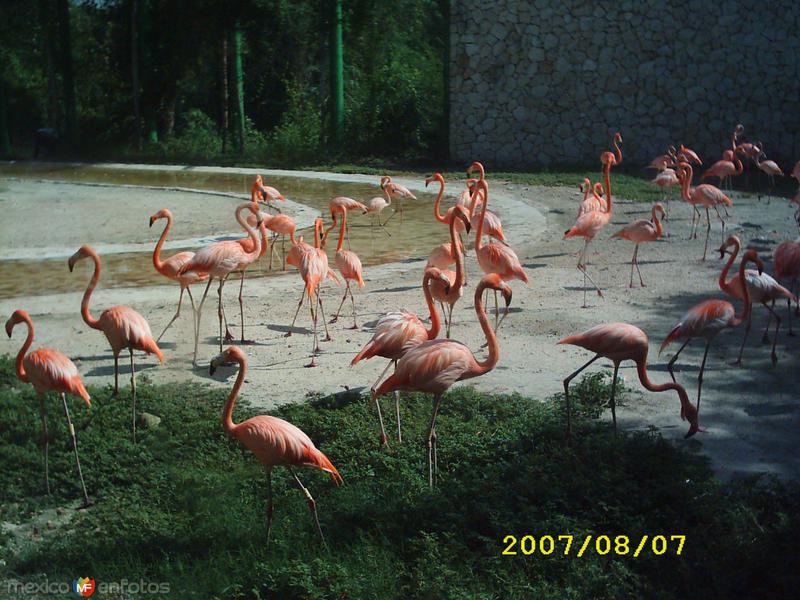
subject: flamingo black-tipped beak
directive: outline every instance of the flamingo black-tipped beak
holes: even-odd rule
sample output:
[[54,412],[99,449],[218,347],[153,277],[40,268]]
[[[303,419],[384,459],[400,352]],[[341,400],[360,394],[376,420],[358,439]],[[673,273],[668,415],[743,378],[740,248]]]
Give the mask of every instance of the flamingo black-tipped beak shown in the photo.
[[76,255],[74,255],[69,258],[68,263],[69,271],[73,273],[74,266],[77,260]]
[[471,229],[471,224],[468,220],[465,225],[465,227],[466,233],[470,233]]
[[149,222],[149,227],[152,227],[156,219],[154,217],[150,217]]
[[505,301],[506,308],[508,308],[510,305],[512,301],[513,293],[510,287],[505,287],[502,291],[503,296]]

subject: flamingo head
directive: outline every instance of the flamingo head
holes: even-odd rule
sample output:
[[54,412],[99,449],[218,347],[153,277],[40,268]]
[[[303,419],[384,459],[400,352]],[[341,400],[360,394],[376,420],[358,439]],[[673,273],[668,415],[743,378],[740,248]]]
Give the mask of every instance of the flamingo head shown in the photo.
[[621,143],[623,140],[620,132],[616,132],[614,136],[614,141],[618,143]]
[[757,267],[759,275],[763,274],[764,268],[764,264],[757,254],[756,250],[752,249],[748,249],[742,258],[742,265],[746,262],[750,262],[754,263]]
[[740,135],[743,133],[744,129],[743,125],[741,123],[736,125],[734,131],[734,135],[738,137]]
[[149,218],[149,225],[151,228],[156,221],[163,218],[167,218],[171,216],[170,210],[163,208]]
[[584,178],[583,182],[580,184],[579,189],[581,192],[585,192],[588,189],[590,189],[591,182],[589,178]]
[[694,405],[689,402],[687,402],[681,410],[681,418],[690,422],[690,428],[683,438],[687,439],[699,432],[704,432],[705,430],[699,427],[699,417],[698,412]]
[[255,178],[255,183],[260,184],[264,183],[263,182],[263,179],[261,175],[259,174],[257,174]]
[[210,361],[209,374],[213,375],[218,367],[231,365],[237,363],[244,367],[246,366],[246,358],[241,349],[235,346],[230,346],[221,353],[216,356]]
[[423,281],[424,282],[428,280],[437,279],[443,283],[445,287],[445,293],[449,295],[450,287],[450,281],[446,274],[439,269],[435,267],[429,267],[425,269]]
[[463,222],[466,232],[469,233],[471,229],[471,224],[468,210],[464,206],[460,205],[456,205],[453,209],[453,219],[457,218]]
[[14,310],[14,312],[5,324],[5,329],[7,334],[9,338],[12,336],[12,332],[15,325],[25,321],[29,318],[27,312],[21,309]]
[[444,179],[441,173],[437,172],[430,176],[425,179],[425,184],[426,188],[431,182],[437,181],[441,183],[442,184],[444,184]]
[[666,212],[665,208],[662,203],[658,202],[653,205],[653,212],[657,212],[660,214],[660,218],[664,219],[666,216]]
[[720,259],[724,257],[726,253],[731,254],[734,252],[728,250],[728,248],[735,248],[737,253],[741,245],[740,239],[734,235],[730,235],[727,239],[719,249],[720,255]]
[[[490,273],[483,276],[478,286],[481,290],[489,288],[496,291],[500,291],[504,299],[506,308],[508,308],[512,300],[512,288],[496,273]],[[476,290],[476,297],[478,297],[477,288]]]
[[734,157],[734,153],[733,150],[728,149],[723,152],[723,160],[731,161],[732,162]]
[[84,245],[70,257],[68,261],[69,270],[72,272],[76,263],[80,260],[85,258],[91,255],[91,247],[88,245]]
[[475,161],[466,169],[466,176],[470,179],[472,172],[479,172],[482,178],[484,173],[484,168],[481,162]]
[[391,183],[391,177],[389,176],[383,176],[380,181],[380,185],[381,189],[385,189],[386,186],[390,183]]

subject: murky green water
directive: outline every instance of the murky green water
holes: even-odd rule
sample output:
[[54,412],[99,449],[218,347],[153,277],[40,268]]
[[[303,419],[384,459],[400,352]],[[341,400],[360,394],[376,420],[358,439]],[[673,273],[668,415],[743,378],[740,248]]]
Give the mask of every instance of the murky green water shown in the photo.
[[[13,190],[14,179],[122,185],[177,187],[248,194],[254,176],[228,173],[199,173],[191,171],[121,170],[90,166],[34,165],[20,164],[0,166],[0,191]],[[349,214],[350,248],[359,255],[366,270],[369,266],[427,255],[432,247],[448,239],[447,228],[434,220],[432,212],[434,194],[417,194],[418,201],[405,202],[402,223],[399,214],[393,217],[387,227],[391,237],[377,227],[371,228],[369,216]],[[84,290],[88,277],[84,272],[69,274],[65,257],[48,259],[0,260],[0,298]],[[381,192],[376,176],[374,185],[367,185],[286,177],[265,178],[266,183],[278,188],[287,198],[320,211],[329,224],[328,201],[335,196],[348,196],[365,203]],[[100,284],[102,288],[159,285],[167,282],[151,265],[151,251],[164,225],[157,225],[152,230],[152,246],[140,252],[122,252],[102,255],[103,272]],[[124,243],[142,236],[147,227],[148,211],[143,207],[141,218],[131,219],[127,239],[106,240],[110,243]],[[267,271],[267,256],[248,270],[248,278],[268,276],[280,273],[280,260],[276,258],[275,271]],[[51,182],[42,186],[41,202],[46,207],[56,193]],[[106,210],[114,200],[115,187],[110,187],[104,206],[90,207],[82,206],[81,210]],[[30,239],[30,248],[53,245],[52,239]],[[328,249],[331,260],[335,252],[336,237],[332,237]],[[102,232],[91,229],[93,243],[102,238]],[[449,188],[454,196],[461,186],[459,182]],[[169,256],[179,249],[173,248],[163,252],[162,256]],[[179,231],[181,226],[176,217],[173,233]],[[387,208],[380,217],[384,220],[392,213]],[[231,232],[238,228],[231,216]],[[194,228],[203,228],[201,221],[193,223]],[[208,219],[220,219],[220,215],[209,215]],[[179,196],[173,193],[170,197],[174,203]],[[310,238],[310,231],[300,232]],[[0,244],[8,244],[7,240],[0,239]],[[124,199],[131,198],[129,189]]]

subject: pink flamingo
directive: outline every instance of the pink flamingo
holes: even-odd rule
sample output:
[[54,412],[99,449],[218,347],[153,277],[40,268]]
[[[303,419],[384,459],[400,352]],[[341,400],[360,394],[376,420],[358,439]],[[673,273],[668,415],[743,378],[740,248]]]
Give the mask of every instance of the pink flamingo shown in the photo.
[[587,289],[586,282],[587,278],[596,289],[598,296],[603,297],[602,292],[599,287],[589,275],[587,269],[586,253],[589,245],[600,231],[610,222],[613,215],[612,196],[610,182],[610,169],[615,160],[613,153],[605,152],[601,157],[603,164],[607,207],[607,211],[594,211],[581,215],[575,222],[571,228],[566,231],[562,239],[573,237],[584,237],[584,246],[579,256],[577,269],[583,273],[584,279],[584,299],[582,307],[587,308],[586,295]]
[[698,412],[689,400],[685,388],[677,383],[653,384],[649,378],[647,370],[647,360],[649,348],[649,340],[647,334],[639,328],[626,323],[610,323],[598,325],[581,333],[569,336],[561,340],[556,344],[568,344],[582,347],[595,353],[594,357],[566,378],[563,382],[567,411],[567,438],[571,437],[571,408],[569,392],[569,382],[599,358],[607,358],[614,363],[610,404],[615,435],[617,431],[615,404],[615,392],[619,366],[622,361],[629,360],[635,362],[640,383],[649,391],[658,392],[673,390],[677,392],[681,406],[680,416],[682,420],[689,420],[690,428],[685,436],[686,439],[701,430],[698,425]]
[[[790,279],[789,289],[793,291],[797,289],[796,287],[797,281],[800,276],[800,237],[796,240],[788,240],[783,242],[777,246],[773,254],[774,272],[776,279]],[[792,328],[792,319],[791,300],[787,300],[787,306],[789,313],[789,336],[794,336]],[[795,314],[800,316],[800,304],[796,303],[796,309]]]
[[381,223],[380,215],[383,210],[391,205],[391,199],[387,194],[386,198],[379,196],[374,197],[369,200],[366,206],[367,206],[366,214],[370,214],[371,228],[374,229],[375,221],[377,218],[378,224],[387,236],[391,238],[391,234],[385,227],[385,223]]
[[794,166],[790,176],[791,177],[795,178],[799,183],[800,181],[800,161],[798,161]]
[[324,545],[325,542],[317,513],[316,502],[296,474],[293,467],[309,467],[318,469],[329,474],[337,486],[344,482],[334,464],[317,448],[311,440],[302,430],[282,419],[266,415],[259,415],[239,423],[233,421],[234,406],[247,372],[247,360],[241,349],[231,346],[211,361],[209,371],[212,376],[220,365],[239,364],[239,369],[236,380],[222,412],[222,426],[226,433],[237,440],[254,454],[265,467],[267,475],[268,504],[267,511],[267,545],[270,540],[273,515],[272,478],[272,471],[275,466],[286,466],[305,497],[312,512],[317,531]]
[[[390,176],[383,176],[380,182],[380,186],[390,203],[393,200],[397,201],[399,209],[402,221],[403,215],[403,199],[411,199],[416,200],[416,197],[409,189],[402,185],[393,182]],[[386,220],[388,221],[394,214],[394,213]]]
[[[602,182],[598,182],[593,186],[588,178],[585,178],[583,183],[578,188],[584,193],[584,197],[579,206],[579,210],[576,219],[585,214],[594,211],[601,211],[605,212],[607,209],[607,204],[603,196]],[[590,192],[593,195],[589,197]]]
[[[326,239],[331,230],[335,228],[337,224],[337,216],[341,215],[350,210],[359,210],[365,215],[368,211],[367,207],[363,204],[351,198],[341,196],[330,199],[329,208],[332,221],[331,225],[324,231],[323,239]],[[349,233],[349,229],[346,229],[348,248],[350,247]]]
[[677,162],[677,152],[674,146],[670,146],[667,152],[652,159],[645,169],[651,169],[662,170],[664,165],[669,166]]
[[81,303],[81,314],[84,321],[91,328],[102,331],[110,344],[114,358],[114,372],[115,378],[114,393],[118,394],[118,360],[120,352],[124,349],[128,349],[130,355],[132,402],[132,420],[133,440],[136,441],[136,383],[135,379],[134,350],[140,350],[148,354],[155,354],[161,363],[165,363],[165,358],[152,335],[148,322],[137,312],[128,306],[114,306],[103,311],[97,320],[89,312],[90,298],[100,278],[101,264],[99,254],[88,244],[83,246],[68,259],[70,273],[78,261],[88,257],[94,261],[94,271]]
[[482,299],[484,290],[490,288],[503,294],[507,307],[513,298],[511,289],[496,272],[484,276],[476,288],[474,296],[474,304],[480,325],[485,335],[488,348],[488,358],[483,361],[478,361],[468,347],[461,342],[436,339],[424,342],[408,350],[397,362],[395,372],[384,381],[373,394],[375,399],[387,393],[397,390],[416,391],[433,395],[433,408],[428,439],[429,485],[433,488],[435,471],[437,470],[435,421],[443,395],[454,383],[480,376],[492,370],[499,360],[500,350],[496,335],[489,323]]
[[641,287],[645,287],[639,267],[638,258],[638,251],[640,243],[652,242],[658,239],[663,233],[663,228],[657,213],[663,218],[666,214],[662,203],[655,203],[651,210],[651,220],[641,219],[632,222],[612,235],[611,238],[620,238],[633,242],[635,246],[631,262],[631,269],[629,287],[633,288],[633,272],[635,267],[639,277]]
[[725,150],[722,160],[716,162],[703,173],[701,177],[701,181],[710,177],[718,177],[721,186],[725,179],[734,176],[740,176],[743,172],[743,165],[740,159],[734,155],[734,150]]
[[[728,301],[716,299],[705,300],[692,307],[671,330],[660,346],[659,355],[672,342],[678,339],[686,339],[667,365],[671,377],[675,383],[673,366],[685,346],[695,337],[701,337],[706,340],[704,353],[698,377],[698,391],[696,407],[699,413],[703,377],[708,351],[712,342],[721,331],[738,326],[749,318],[751,305],[748,286],[744,286],[742,312],[737,316],[733,305]],[[763,264],[754,250],[747,250],[743,256],[739,269],[739,279],[744,281],[746,264],[751,262],[757,265],[759,274],[763,272]]]
[[[795,296],[787,289],[779,284],[776,280],[766,273],[760,273],[753,269],[746,269],[744,278],[750,297],[750,309],[738,359],[734,364],[741,366],[743,351],[751,327],[753,302],[760,302],[769,312],[771,317],[775,317],[777,321],[773,343],[771,357],[773,365],[777,364],[776,346],[781,320],[774,310],[775,301],[780,298],[785,298],[789,300],[790,306],[792,300],[796,301]],[[727,281],[727,276],[741,248],[741,242],[737,236],[731,235],[720,248],[720,257],[723,258],[726,251],[730,248],[730,257],[720,274],[718,282],[721,290],[729,296],[743,300],[742,280],[737,274]],[[768,342],[768,332],[771,320],[769,319],[761,341]],[[772,307],[769,306],[768,302],[772,302]]]
[[602,164],[609,164],[612,166],[620,165],[622,161],[622,151],[618,144],[622,142],[622,135],[617,131],[614,135],[613,141],[614,151],[607,151],[602,154],[600,158]]
[[459,205],[469,209],[473,201],[473,195],[476,189],[477,178],[468,178],[466,181],[466,188],[461,191],[456,199],[456,205]]
[[286,271],[286,262],[285,239],[288,234],[292,245],[296,245],[297,241],[295,237],[296,231],[296,223],[289,215],[283,214],[271,215],[261,214],[266,228],[274,233],[269,245],[270,249],[269,269],[272,270],[274,249],[277,238],[280,234],[282,243],[281,249],[282,263],[282,270]]
[[[707,231],[702,260],[706,259],[710,227],[710,220],[709,209],[714,208],[722,224],[722,233],[724,237],[725,222],[718,210],[718,204],[732,206],[732,200],[718,188],[709,184],[701,184],[693,188],[689,186],[693,177],[692,166],[682,161],[679,166],[679,175],[682,181],[682,195],[685,201],[695,207],[695,214],[693,215],[692,232],[690,239],[697,236],[696,231],[695,218],[698,214],[697,205],[704,206],[707,217]],[[699,224],[699,217],[696,222]]]
[[182,276],[178,274],[179,269],[194,256],[194,252],[186,251],[177,253],[164,260],[161,259],[161,251],[173,222],[172,213],[165,207],[150,217],[150,228],[158,219],[166,219],[167,223],[155,247],[152,257],[153,265],[157,272],[171,280],[178,282],[180,286],[180,293],[178,306],[175,314],[155,341],[158,342],[177,318],[179,317],[184,291],[188,292],[193,312],[193,326],[196,326],[196,309],[191,290],[190,285],[204,281],[209,278],[207,273],[193,272]]
[[270,203],[276,200],[285,201],[285,197],[274,187],[264,185],[263,180],[261,175],[257,175],[254,182],[251,187],[251,202],[264,202],[269,208],[273,208],[279,213],[281,212],[279,208]]
[[[439,281],[445,286],[449,285],[449,278],[437,268],[432,267],[425,270],[422,285],[423,292],[429,312],[430,328],[426,329],[421,319],[416,315],[404,309],[383,315],[376,324],[372,337],[351,362],[351,366],[361,361],[377,356],[389,359],[389,362],[371,388],[373,399],[378,384],[389,368],[393,365],[411,348],[423,342],[437,338],[440,331],[440,319],[435,307],[430,287],[430,282]],[[402,442],[400,425],[399,390],[394,391],[398,431],[398,441]],[[381,430],[381,444],[386,445],[388,439],[385,432],[379,402],[375,399]]]
[[88,409],[91,407],[90,397],[83,383],[75,365],[67,356],[55,349],[43,348],[28,352],[34,339],[34,327],[30,317],[26,311],[18,309],[11,316],[4,325],[9,339],[16,324],[25,322],[28,330],[27,337],[16,357],[15,366],[16,375],[23,382],[32,384],[38,396],[43,430],[45,475],[47,493],[50,494],[49,470],[49,439],[45,398],[46,393],[53,391],[60,395],[64,409],[84,498],[84,506],[88,506],[89,500],[81,469],[77,446],[76,433],[70,417],[65,394],[71,394],[83,399]]
[[762,152],[755,158],[756,165],[762,172],[766,173],[770,184],[768,195],[768,200],[771,200],[771,193],[775,185],[774,178],[776,176],[781,176],[785,175],[775,161],[771,160],[760,161],[763,156],[766,160],[766,155],[763,151],[763,145],[759,143],[759,146],[762,148]]
[[[488,182],[482,177],[477,184],[483,195],[483,202],[480,220],[477,225],[475,241],[475,251],[478,262],[485,274],[497,274],[505,281],[516,279],[528,284],[529,280],[515,252],[507,245],[493,243],[483,244],[482,239],[486,212],[489,201]],[[496,288],[491,288],[495,290],[495,332],[500,325],[498,321],[499,311]],[[507,309],[503,318],[509,313]]]
[[363,288],[365,284],[362,275],[362,264],[359,258],[355,252],[342,249],[346,227],[347,211],[342,214],[341,224],[335,258],[335,263],[341,274],[345,282],[345,291],[341,302],[336,313],[329,323],[335,323],[338,319],[343,305],[349,293],[352,305],[354,324],[350,329],[357,330],[358,328],[355,302],[350,283],[355,282],[359,288]]
[[700,166],[703,164],[702,161],[696,152],[682,144],[681,144],[679,148],[678,154],[681,155],[681,154],[687,159],[686,162],[693,163]]
[[[455,304],[462,297],[464,282],[463,247],[456,239],[456,222],[461,222],[468,234],[471,228],[467,210],[461,206],[454,206],[449,226],[451,241],[451,247],[455,249],[455,271],[448,270],[443,272],[449,282],[445,284],[442,280],[434,279],[431,283],[431,291],[434,298],[440,302],[446,322],[446,337],[450,339],[450,333],[452,321],[452,312]],[[444,307],[445,302],[449,307],[446,315]]]
[[666,202],[668,212],[670,199],[665,190],[681,185],[674,168],[669,167],[668,163],[664,162],[661,169],[654,179],[649,182],[663,189],[662,190],[662,201]]
[[[458,236],[457,247],[447,243],[440,244],[431,251],[428,262],[426,267],[435,267],[447,271],[450,265],[454,264],[457,260],[456,256],[460,249],[462,256],[465,251],[461,233],[466,230],[465,223],[459,218],[454,219],[455,212],[459,205],[452,206],[442,215],[440,211],[441,201],[444,193],[445,181],[441,173],[437,172],[425,179],[425,187],[435,181],[439,183],[439,190],[433,208],[434,217],[439,223],[449,224],[454,221]],[[473,193],[470,205],[470,214],[474,208],[477,196]],[[461,273],[466,281],[466,272]],[[462,269],[465,268],[462,261]]]
[[[223,341],[223,305],[222,298],[224,285],[228,276],[235,270],[242,269],[242,265],[251,264],[261,255],[261,240],[256,230],[247,223],[242,214],[245,210],[249,210],[256,216],[259,227],[261,222],[258,204],[251,202],[244,202],[237,207],[235,213],[236,220],[247,233],[252,245],[248,252],[238,240],[223,240],[201,248],[192,258],[179,269],[179,275],[184,275],[193,271],[208,273],[209,278],[200,303],[197,310],[197,325],[195,333],[195,342],[193,363],[196,367],[198,345],[202,311],[211,283],[215,278],[219,280],[218,295],[219,345],[221,352]],[[240,290],[240,311],[242,319],[242,337],[244,337],[244,325],[242,301]]]

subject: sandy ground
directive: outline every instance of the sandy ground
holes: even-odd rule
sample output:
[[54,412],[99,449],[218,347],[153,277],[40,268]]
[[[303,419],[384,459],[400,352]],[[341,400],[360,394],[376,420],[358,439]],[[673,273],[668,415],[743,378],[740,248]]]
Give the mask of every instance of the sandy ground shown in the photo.
[[[602,322],[623,321],[638,325],[651,335],[650,371],[655,382],[667,381],[666,362],[677,347],[658,358],[657,346],[686,309],[703,298],[723,296],[718,290],[720,226],[712,221],[708,260],[701,263],[703,238],[688,241],[691,211],[686,204],[672,201],[667,230],[671,237],[640,248],[640,262],[647,287],[628,289],[631,243],[608,239],[612,232],[631,220],[649,215],[649,206],[624,199],[616,202],[613,222],[594,245],[600,254],[590,256],[590,271],[604,290],[605,298],[589,295],[589,308],[582,308],[582,275],[574,268],[581,239],[560,240],[575,217],[578,189],[529,187],[492,181],[490,206],[502,216],[507,235],[531,278],[529,287],[514,281],[513,311],[501,328],[501,360],[493,372],[466,384],[490,392],[517,392],[540,399],[562,390],[562,379],[592,357],[583,349],[554,345],[560,338]],[[765,311],[758,307],[742,368],[732,367],[743,331],[730,331],[719,336],[709,355],[704,382],[701,423],[708,431],[684,442],[687,424],[679,420],[679,403],[674,393],[652,394],[641,390],[632,364],[624,364],[619,373],[637,390],[618,411],[619,426],[627,431],[655,426],[669,439],[709,456],[721,477],[766,471],[788,479],[800,477],[800,462],[796,450],[800,420],[796,396],[798,339],[781,334],[778,345],[779,365],[771,367],[768,346],[760,344]],[[266,407],[302,399],[307,394],[370,387],[386,364],[377,358],[350,368],[349,361],[370,337],[371,327],[385,311],[401,307],[420,313],[425,311],[420,285],[424,257],[370,268],[365,271],[366,287],[357,293],[360,330],[345,330],[353,322],[346,316],[330,328],[333,340],[323,343],[318,369],[305,369],[311,347],[308,310],[302,311],[294,335],[285,339],[301,288],[298,273],[250,281],[245,286],[245,317],[250,367],[244,394],[252,403]],[[16,308],[27,308],[37,327],[36,346],[56,346],[73,358],[89,384],[113,382],[113,360],[103,335],[88,328],[79,317],[80,292],[0,300],[0,313],[8,315]],[[192,330],[189,306],[161,343],[169,362],[159,367],[153,358],[137,358],[137,369],[155,383],[188,379],[228,387],[232,371],[210,379],[206,365],[217,350],[216,296],[212,292],[203,316],[199,368],[192,370]],[[765,201],[735,193],[728,228],[763,255],[771,272],[771,252],[780,241],[795,237],[797,231],[785,200]],[[94,313],[117,303],[129,304],[147,317],[157,334],[172,316],[178,295],[178,286],[169,285],[132,289],[102,289],[102,282],[92,301]],[[453,336],[478,351],[483,339],[473,308],[472,296],[480,271],[471,251],[467,260],[470,283],[454,315]],[[678,363],[678,377],[694,399],[703,344],[698,340],[684,351]],[[233,331],[238,335],[237,285],[228,285],[226,306]],[[329,286],[323,296],[328,316],[337,307],[342,291]],[[17,353],[23,335],[15,334],[13,340],[0,340],[0,353]],[[332,175],[337,181],[374,181],[374,176]],[[414,190],[425,189],[422,180],[397,180]],[[609,361],[598,361],[590,370],[612,368]],[[121,380],[127,385],[128,367],[123,360]],[[143,207],[136,216],[137,224],[149,214]],[[303,173],[304,177],[325,177],[318,173]],[[88,266],[80,276],[88,281]],[[394,219],[390,228],[403,226]],[[102,192],[114,196],[113,187]],[[443,226],[441,242],[448,237]]]

